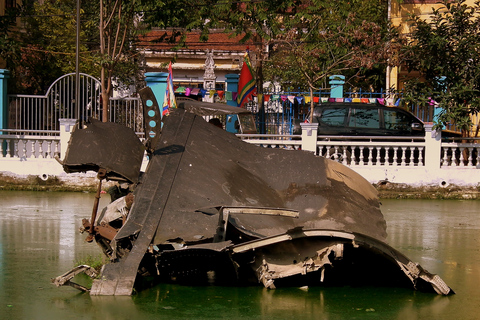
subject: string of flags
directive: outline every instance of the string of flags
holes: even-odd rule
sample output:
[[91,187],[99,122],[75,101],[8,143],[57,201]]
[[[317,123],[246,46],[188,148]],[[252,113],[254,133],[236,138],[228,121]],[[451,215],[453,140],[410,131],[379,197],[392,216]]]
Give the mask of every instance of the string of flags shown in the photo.
[[[175,89],[175,93],[180,94],[184,94],[185,96],[200,95],[203,97],[207,96],[212,97],[217,96],[221,99],[225,98],[228,101],[233,101],[237,100],[238,94],[237,92],[233,92],[221,90],[208,90],[197,88],[192,88],[177,86]],[[387,98],[340,98],[318,97],[313,97],[314,103],[337,102],[344,102],[349,103],[354,102],[369,103],[371,104],[378,103],[389,106],[398,106],[401,99]],[[306,95],[293,95],[271,94],[262,94],[264,102],[273,101],[289,102],[293,104],[295,103],[300,104],[304,103],[307,104],[311,102],[311,97]],[[257,94],[252,95],[257,97]]]

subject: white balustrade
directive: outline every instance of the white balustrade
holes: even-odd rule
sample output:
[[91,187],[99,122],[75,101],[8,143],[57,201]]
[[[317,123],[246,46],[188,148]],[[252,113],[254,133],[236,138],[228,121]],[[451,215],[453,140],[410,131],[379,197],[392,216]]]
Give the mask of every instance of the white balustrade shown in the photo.
[[450,142],[441,144],[442,150],[442,156],[441,163],[442,167],[451,167],[480,168],[480,145],[473,143],[461,143]]
[[31,158],[53,158],[60,155],[60,141],[59,137],[51,136],[44,137],[38,136],[10,135],[0,135],[0,158],[18,158],[21,160],[25,160]]

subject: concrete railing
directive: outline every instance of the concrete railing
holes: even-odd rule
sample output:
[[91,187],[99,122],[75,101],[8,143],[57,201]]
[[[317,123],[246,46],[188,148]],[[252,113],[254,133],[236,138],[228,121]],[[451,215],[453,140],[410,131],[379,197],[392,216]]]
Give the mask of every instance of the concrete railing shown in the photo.
[[0,136],[0,171],[21,175],[37,175],[41,177],[56,176],[64,173],[63,168],[55,158],[63,159],[65,155],[66,150],[72,129],[76,121],[75,119],[59,119],[60,131],[38,131],[26,130],[2,129]]
[[479,140],[467,139],[465,141],[472,140],[469,142],[443,142],[441,145],[441,167],[447,167],[480,168],[480,144],[475,143]]
[[4,134],[0,136],[0,154],[2,157],[13,158],[18,158],[25,160],[28,158],[53,158],[60,156],[60,138],[54,135],[48,136],[41,136],[22,134]]
[[[348,166],[362,175],[371,182],[387,181],[415,185],[428,185],[437,184],[444,186],[451,184],[475,186],[480,185],[480,175],[471,170],[480,169],[480,144],[474,139],[460,141],[442,142],[441,133],[432,130],[432,124],[426,124],[426,137],[361,137],[317,136],[317,124],[302,124],[302,135],[278,135],[258,134],[238,135],[243,141],[266,148],[278,148],[290,150],[302,150],[330,158]],[[59,175],[64,174],[62,166],[54,159],[57,157],[63,160],[75,119],[60,119],[60,131],[49,131],[38,136],[39,132],[14,132],[5,129],[0,136],[0,172],[9,172],[22,175]]]
[[433,123],[426,123],[426,133],[424,137],[377,137],[317,136],[317,128],[315,124],[302,125],[302,135],[238,135],[246,142],[269,148],[282,148],[292,150],[303,150],[327,157],[342,163],[360,174],[372,183],[384,182],[403,183],[414,186],[437,185],[443,187],[451,185],[468,186],[480,186],[480,176],[475,170],[480,168],[480,144],[478,139],[472,139],[468,142],[442,142],[441,132],[433,130]]

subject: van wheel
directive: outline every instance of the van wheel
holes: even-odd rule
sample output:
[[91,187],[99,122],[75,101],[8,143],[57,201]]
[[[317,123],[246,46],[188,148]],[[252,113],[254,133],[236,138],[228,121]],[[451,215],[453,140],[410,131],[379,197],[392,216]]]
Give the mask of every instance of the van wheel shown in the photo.
[[351,160],[351,154],[349,150],[345,150],[345,152],[344,153],[344,148],[333,148],[333,147],[329,149],[322,155],[325,157],[338,162],[343,163],[345,156],[346,158],[347,164],[350,164]]

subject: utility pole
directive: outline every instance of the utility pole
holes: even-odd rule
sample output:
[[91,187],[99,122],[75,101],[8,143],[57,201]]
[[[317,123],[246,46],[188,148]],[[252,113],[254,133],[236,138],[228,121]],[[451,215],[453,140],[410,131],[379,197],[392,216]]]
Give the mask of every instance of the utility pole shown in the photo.
[[79,58],[80,36],[80,0],[77,0],[76,15],[76,72],[75,77],[76,75],[75,86],[75,115],[78,122],[78,126],[80,130],[83,126],[83,123],[81,115],[80,96],[80,81],[79,62]]

